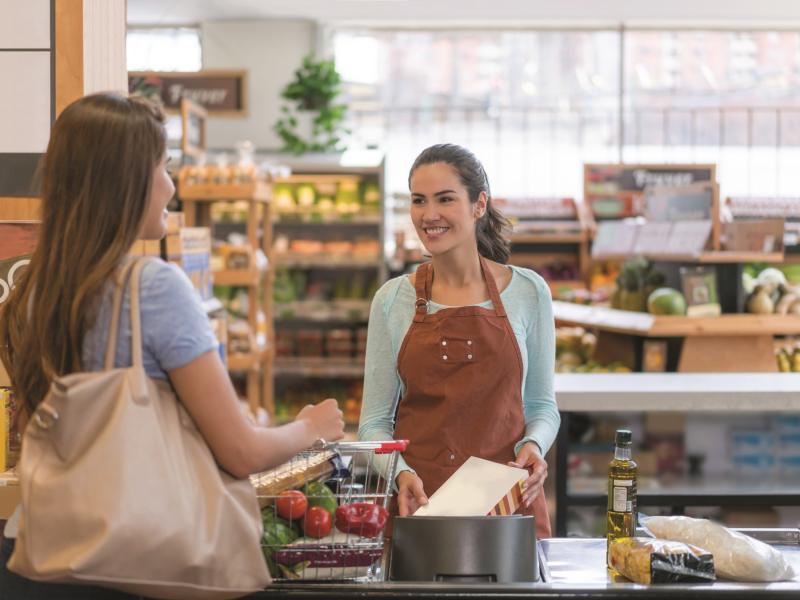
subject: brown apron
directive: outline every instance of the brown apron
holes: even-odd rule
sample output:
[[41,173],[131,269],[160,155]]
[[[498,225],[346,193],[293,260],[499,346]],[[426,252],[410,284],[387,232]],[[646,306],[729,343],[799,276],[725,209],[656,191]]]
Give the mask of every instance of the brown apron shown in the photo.
[[[524,436],[525,426],[521,394],[523,367],[519,348],[499,294],[495,280],[485,259],[481,257],[481,267],[494,309],[471,306],[446,308],[429,315],[427,310],[431,295],[433,269],[430,263],[421,264],[416,273],[416,313],[398,354],[398,371],[405,388],[396,416],[395,439],[408,439],[410,443],[403,457],[423,481],[425,493],[430,497],[471,455],[504,464],[515,459],[514,446]],[[550,521],[543,490],[528,509],[521,509],[518,513],[535,515],[537,538],[551,537]]]

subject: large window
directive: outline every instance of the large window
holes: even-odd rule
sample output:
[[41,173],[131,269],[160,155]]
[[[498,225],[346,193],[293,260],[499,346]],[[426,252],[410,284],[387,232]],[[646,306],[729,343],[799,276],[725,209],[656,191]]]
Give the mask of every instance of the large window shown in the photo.
[[167,27],[165,28],[130,28],[127,34],[127,42],[126,46],[128,71],[200,71],[202,54],[199,29],[195,27]]
[[405,175],[416,154],[429,144],[446,141],[462,144],[474,150],[485,164],[497,194],[578,194],[583,161],[614,161],[618,135],[619,45],[617,31],[566,32],[472,31],[383,31],[373,32],[341,31],[335,36],[334,49],[337,65],[347,83],[355,143],[383,145],[387,151],[388,190],[401,192],[406,189]]
[[517,30],[422,31],[340,29],[333,34],[333,52],[346,84],[354,143],[381,146],[387,150],[389,192],[406,191],[405,175],[415,155],[429,144],[445,141],[460,143],[472,148],[486,164],[496,195],[581,195],[581,165],[588,161],[717,162],[723,195],[798,195],[800,184],[800,33],[775,31]]
[[797,196],[800,191],[800,84],[800,34],[793,32],[761,31],[632,31],[625,34],[625,112],[623,157],[630,162],[713,162],[718,164],[718,175],[725,195],[771,195]]

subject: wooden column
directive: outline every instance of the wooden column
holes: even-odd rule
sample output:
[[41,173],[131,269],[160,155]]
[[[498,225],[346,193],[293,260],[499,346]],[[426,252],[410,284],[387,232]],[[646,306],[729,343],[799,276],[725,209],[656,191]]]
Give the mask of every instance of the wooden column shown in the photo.
[[[127,92],[127,75],[125,62],[126,0],[51,0],[52,27],[50,48],[53,53],[51,80],[53,113],[55,117],[70,103],[88,93],[107,90]],[[39,220],[39,199],[31,197],[0,196],[0,220]]]

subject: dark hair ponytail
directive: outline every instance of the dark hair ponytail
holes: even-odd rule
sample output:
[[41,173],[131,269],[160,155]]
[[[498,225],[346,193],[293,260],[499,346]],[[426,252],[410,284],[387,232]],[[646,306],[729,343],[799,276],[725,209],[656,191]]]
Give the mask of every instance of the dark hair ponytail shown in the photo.
[[465,148],[454,144],[438,144],[423,150],[415,160],[409,172],[409,187],[412,175],[418,167],[429,164],[440,163],[448,164],[456,171],[462,184],[467,189],[470,202],[476,203],[482,191],[487,195],[487,204],[485,214],[476,222],[476,235],[479,255],[505,265],[509,260],[510,246],[507,236],[511,229],[510,222],[493,206],[488,179],[482,164],[472,152]]

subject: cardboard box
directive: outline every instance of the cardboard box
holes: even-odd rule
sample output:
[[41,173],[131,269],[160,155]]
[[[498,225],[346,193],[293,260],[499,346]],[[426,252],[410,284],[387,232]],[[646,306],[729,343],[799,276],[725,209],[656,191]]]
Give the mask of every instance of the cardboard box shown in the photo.
[[487,460],[472,456],[429,498],[429,503],[416,511],[414,516],[474,516],[511,515],[521,506],[522,496],[522,483],[528,478],[528,471]]
[[210,263],[211,253],[211,233],[209,228],[201,227],[193,228],[181,227],[177,233],[168,234],[166,240],[166,250],[167,260],[176,264],[183,269],[200,295],[203,300],[213,297],[213,281]]

